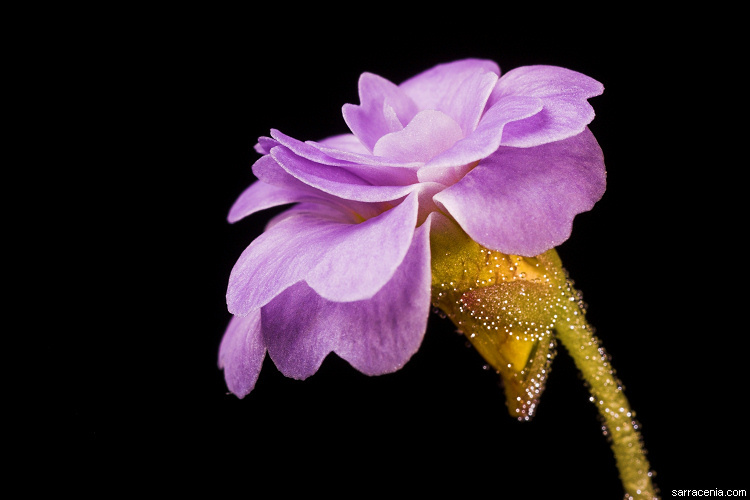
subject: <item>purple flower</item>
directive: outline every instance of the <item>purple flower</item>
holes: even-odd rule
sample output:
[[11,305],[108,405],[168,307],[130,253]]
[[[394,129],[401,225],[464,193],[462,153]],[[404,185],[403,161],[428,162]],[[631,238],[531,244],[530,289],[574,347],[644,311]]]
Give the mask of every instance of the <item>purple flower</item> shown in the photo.
[[333,352],[367,375],[395,372],[407,362],[421,344],[431,306],[431,260],[430,233],[452,219],[479,245],[508,254],[535,256],[568,239],[574,216],[593,207],[605,190],[605,170],[601,150],[587,126],[595,115],[587,99],[603,92],[602,84],[582,74],[552,65],[519,67],[500,77],[499,67],[493,61],[470,59],[439,65],[397,85],[375,74],[363,73],[359,81],[360,105],[345,104],[342,115],[352,133],[304,143],[275,130],[260,139],[255,149],[263,155],[252,167],[258,180],[243,192],[229,212],[230,223],[269,207],[294,204],[269,222],[265,231],[243,252],[230,274],[227,296],[228,307],[233,316],[221,344],[219,358],[229,389],[241,398],[254,389],[266,352],[284,375],[302,380],[316,372],[325,357]]

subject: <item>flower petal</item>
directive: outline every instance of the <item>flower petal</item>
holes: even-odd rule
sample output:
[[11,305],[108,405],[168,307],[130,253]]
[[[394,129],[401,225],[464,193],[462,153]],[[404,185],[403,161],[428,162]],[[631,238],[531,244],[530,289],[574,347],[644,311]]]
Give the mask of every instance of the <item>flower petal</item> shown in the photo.
[[[382,185],[404,185],[413,183],[417,181],[416,172],[417,164],[412,165],[399,163],[392,160],[375,157],[360,144],[359,148],[353,143],[352,139],[341,136],[325,139],[319,142],[312,141],[302,142],[285,135],[277,130],[272,130],[271,134],[277,142],[299,156],[320,164],[345,167],[373,184]],[[359,142],[353,135],[348,136]]]
[[[269,154],[258,160],[253,166],[253,172],[261,182],[269,184],[279,189],[278,201],[297,202],[305,202],[321,204],[336,208],[340,214],[336,219],[350,223],[358,222],[364,219],[368,219],[377,216],[389,207],[384,207],[378,202],[361,202],[354,200],[348,200],[330,194],[309,183],[304,182],[291,174],[274,159],[273,155]],[[408,192],[417,189],[422,189],[422,185],[416,184],[410,188],[402,190]],[[271,151],[275,150],[284,148],[276,145]],[[324,164],[321,168],[327,168]]]
[[574,216],[593,207],[594,203],[600,199],[605,190],[606,174],[601,150],[592,133],[587,128],[580,134],[568,139],[531,148],[518,148],[502,147],[495,153],[481,162],[458,183],[437,194],[433,199],[447,210],[464,230],[479,244],[504,253],[531,256],[537,255],[565,241],[570,235]]
[[448,149],[464,136],[460,127],[450,116],[440,111],[434,110],[425,110],[419,112],[403,130],[389,133],[380,138],[373,148],[373,154],[406,163],[413,162],[426,162]]
[[293,192],[297,191],[311,193],[315,192],[314,188],[309,186],[295,178],[284,170],[272,156],[269,154],[262,157],[255,162],[252,167],[253,174],[261,181],[267,184],[275,186],[281,189],[286,189]]
[[491,60],[466,59],[436,66],[402,83],[399,87],[423,110],[432,109],[441,111],[452,117],[459,124],[465,136],[474,130],[500,74],[499,66]]
[[244,317],[233,316],[230,321],[220,345],[219,354],[219,367],[223,369],[227,386],[231,392],[241,398],[247,395],[254,387],[260,373],[266,352],[266,348],[261,335],[261,315],[259,309]]
[[338,135],[328,137],[318,142],[329,147],[361,154],[368,154],[369,151],[354,134],[340,134]]
[[345,223],[356,223],[357,221],[349,214],[342,212],[342,207],[333,203],[328,203],[318,200],[311,202],[303,202],[295,204],[286,210],[270,218],[265,227],[266,231],[285,219],[303,214],[311,215],[317,218],[322,218]]
[[282,220],[255,239],[239,258],[230,275],[227,297],[229,311],[237,315],[244,315],[266,304],[282,291],[297,282],[304,280],[324,298],[336,301],[352,301],[370,298],[388,282],[403,259],[410,245],[417,219],[418,209],[418,193],[411,193],[398,205],[378,216],[357,224],[348,224],[309,213],[301,212]]
[[502,145],[521,147],[531,147],[567,138],[579,134],[594,119],[594,110],[586,99],[599,95],[603,92],[602,84],[586,75],[561,67],[537,65],[520,67],[510,71],[500,78],[487,105],[492,106],[509,96],[527,96],[538,97],[543,101],[544,109],[536,115],[507,125],[504,131]]
[[288,149],[281,146],[273,147],[271,152],[272,156],[285,171],[306,184],[322,191],[344,199],[370,202],[389,201],[404,197],[416,188],[417,184],[403,186],[373,185],[352,171],[343,167],[320,164],[295,155]]
[[245,217],[259,211],[273,207],[298,202],[307,199],[311,196],[305,191],[274,186],[261,181],[256,181],[241,193],[230,209],[228,216],[228,221],[232,223],[236,222]]
[[413,172],[423,164],[420,162],[401,162],[393,159],[372,155],[374,154],[363,154],[350,151],[340,150],[332,148],[324,144],[308,141],[307,144],[312,145],[325,154],[335,159],[350,162],[362,167],[372,167],[378,169],[383,169],[387,168],[400,169],[406,173]]
[[424,336],[431,303],[431,273],[428,223],[417,229],[408,252],[390,281],[370,299],[353,302],[334,302],[323,299],[307,284],[300,282],[287,289],[262,309],[263,334],[273,361],[284,375],[303,380],[316,372],[327,355],[334,352],[349,362],[358,370],[368,375],[376,375],[393,372],[402,367],[418,349]]
[[[340,166],[352,165],[353,163],[349,161],[336,159],[327,155],[318,147],[313,143],[300,141],[289,136],[275,129],[271,129],[271,135],[276,143],[274,145],[283,145],[296,154],[300,156],[321,164]],[[329,144],[333,142],[332,147],[339,147],[338,141],[330,141],[325,138],[321,143]],[[272,148],[268,147],[269,154]],[[349,151],[349,149],[344,150]]]
[[258,143],[254,147],[255,151],[263,155],[269,154],[272,147],[273,147],[279,143],[272,138],[262,136],[258,139]]
[[400,130],[415,115],[418,110],[416,106],[399,87],[386,79],[368,72],[361,74],[359,81],[359,89],[360,105],[345,104],[342,109],[344,120],[352,131],[367,148],[371,149],[380,137],[390,132]]
[[431,181],[440,182],[446,185],[452,185],[465,174],[466,167],[470,164],[490,155],[499,148],[503,135],[503,129],[508,123],[526,118],[539,112],[542,108],[542,102],[539,98],[524,96],[509,96],[491,108],[487,110],[472,134],[458,141],[448,150],[432,159],[418,170],[418,179],[422,182]]

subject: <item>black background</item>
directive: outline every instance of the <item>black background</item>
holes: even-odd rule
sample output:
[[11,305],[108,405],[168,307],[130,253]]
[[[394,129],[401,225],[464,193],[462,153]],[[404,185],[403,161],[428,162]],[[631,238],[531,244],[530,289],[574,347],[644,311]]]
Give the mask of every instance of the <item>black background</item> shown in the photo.
[[722,164],[710,135],[720,124],[702,114],[722,98],[707,91],[713,58],[700,29],[664,32],[670,19],[630,13],[525,12],[458,6],[463,11],[425,17],[373,5],[348,13],[274,6],[249,12],[187,11],[144,13],[121,25],[102,24],[74,41],[66,67],[87,122],[84,148],[91,170],[70,169],[69,176],[90,186],[67,198],[76,246],[62,282],[83,283],[86,293],[58,292],[73,301],[57,317],[76,334],[46,333],[33,385],[46,390],[24,414],[36,427],[33,455],[55,471],[74,466],[64,479],[81,488],[93,487],[92,478],[107,478],[109,486],[174,490],[209,484],[218,490],[233,484],[252,497],[294,492],[389,497],[399,493],[428,495],[460,487],[461,497],[614,499],[623,497],[614,460],[587,392],[566,352],[561,347],[535,418],[523,424],[508,416],[498,379],[447,320],[432,316],[422,348],[400,372],[367,378],[333,355],[307,381],[286,380],[267,358],[254,392],[241,400],[229,394],[215,360],[228,317],[224,297],[229,271],[242,250],[258,235],[273,210],[230,225],[225,216],[236,197],[252,182],[253,144],[272,127],[305,141],[345,132],[340,106],[357,102],[357,78],[365,70],[398,82],[439,63],[466,57],[493,58],[504,71],[527,64],[557,64],[586,74],[604,83],[605,94],[590,100],[598,115],[590,126],[602,147],[608,170],[608,191],[591,212],[577,216],[571,238],[557,249],[589,307],[588,317],[610,355],[637,417],[664,499],[676,488],[747,488],[735,450],[743,456],[747,442],[742,340],[735,322],[742,296],[731,284],[743,267],[734,250],[718,244],[727,211],[718,218],[707,213],[731,201],[715,195]]

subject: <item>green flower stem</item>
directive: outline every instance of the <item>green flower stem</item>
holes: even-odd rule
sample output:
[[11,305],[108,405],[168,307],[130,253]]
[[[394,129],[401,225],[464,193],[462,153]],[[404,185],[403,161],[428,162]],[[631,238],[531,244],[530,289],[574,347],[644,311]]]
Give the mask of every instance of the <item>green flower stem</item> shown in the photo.
[[552,358],[553,335],[566,347],[587,384],[592,400],[603,418],[605,434],[609,437],[627,499],[653,500],[658,498],[651,480],[652,475],[635,417],[616,377],[608,356],[586,321],[580,296],[568,278],[557,252],[553,249],[534,257],[503,254],[480,246],[448,219],[437,217],[431,231],[433,304],[443,311],[501,377],[504,383],[509,414],[520,420],[529,420],[533,415],[542,391]]
[[561,309],[562,313],[557,319],[556,328],[556,336],[570,354],[588,386],[591,396],[591,400],[597,408],[605,423],[604,433],[609,437],[622,483],[626,493],[625,499],[650,500],[658,498],[651,480],[652,473],[643,446],[638,424],[611,365],[610,359],[589,326],[582,311],[575,301],[570,301]]

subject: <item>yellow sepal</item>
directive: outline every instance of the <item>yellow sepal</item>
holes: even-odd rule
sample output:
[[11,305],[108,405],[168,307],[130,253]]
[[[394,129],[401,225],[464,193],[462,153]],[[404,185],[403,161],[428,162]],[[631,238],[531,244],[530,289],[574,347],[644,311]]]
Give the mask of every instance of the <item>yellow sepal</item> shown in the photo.
[[533,415],[555,352],[555,341],[552,333],[556,319],[553,306],[556,299],[556,292],[565,286],[565,274],[558,256],[554,249],[534,257],[503,254],[483,247],[475,242],[454,223],[445,218],[439,218],[433,225],[431,233],[432,267],[432,303],[447,315],[483,357],[501,375],[510,414],[520,419],[528,419]]

